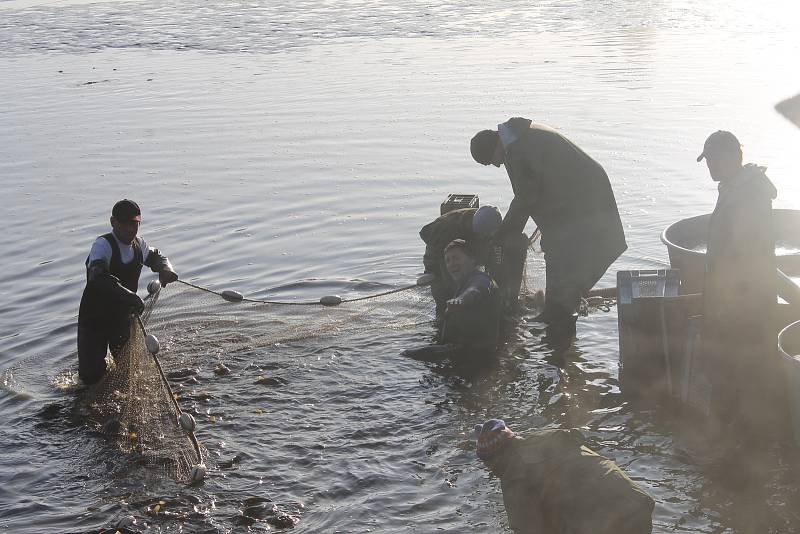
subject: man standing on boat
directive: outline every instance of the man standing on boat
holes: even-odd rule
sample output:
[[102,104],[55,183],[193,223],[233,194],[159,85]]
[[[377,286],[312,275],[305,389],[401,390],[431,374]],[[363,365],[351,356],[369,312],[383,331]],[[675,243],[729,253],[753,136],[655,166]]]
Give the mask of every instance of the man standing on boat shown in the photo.
[[603,167],[568,139],[551,128],[523,118],[512,118],[494,130],[482,130],[471,139],[471,153],[476,162],[484,165],[505,166],[515,195],[495,239],[522,232],[529,216],[542,232],[541,245],[545,255],[546,269],[545,309],[536,319],[548,324],[548,333],[560,337],[574,334],[580,297],[588,292],[627,247],[615,199],[607,175]]
[[84,384],[94,384],[106,373],[105,357],[109,348],[113,356],[126,342],[129,334],[131,313],[141,314],[145,304],[136,293],[142,266],[149,266],[153,272],[158,272],[161,284],[165,286],[178,279],[168,259],[156,249],[150,248],[142,238],[137,236],[141,219],[141,210],[133,200],[124,199],[114,204],[110,221],[113,231],[97,238],[92,246],[86,262],[87,282],[81,301],[78,322],[78,340],[79,375]]
[[719,130],[709,136],[697,161],[705,159],[711,178],[718,183],[718,199],[709,221],[708,242],[703,297],[703,340],[712,388],[711,409],[723,424],[742,422],[752,427],[777,412],[775,406],[765,406],[765,400],[774,390],[769,381],[776,351],[776,330],[773,316],[777,301],[775,243],[772,218],[772,201],[777,195],[776,189],[765,173],[765,168],[752,164],[743,165],[743,156],[740,142],[731,132]]

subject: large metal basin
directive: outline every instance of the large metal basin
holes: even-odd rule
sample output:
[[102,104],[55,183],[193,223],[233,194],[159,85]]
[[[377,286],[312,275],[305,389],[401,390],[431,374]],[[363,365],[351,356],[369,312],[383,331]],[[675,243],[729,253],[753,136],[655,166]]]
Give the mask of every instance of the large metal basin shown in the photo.
[[788,383],[788,398],[790,405],[790,413],[792,424],[795,443],[800,446],[800,320],[791,324],[782,330],[778,337],[778,346],[784,363],[786,375]]
[[[680,270],[681,280],[680,294],[702,293],[705,267],[705,253],[707,246],[708,225],[711,214],[706,214],[680,220],[667,227],[661,235],[662,242],[667,246],[671,267]],[[773,214],[776,242],[776,252],[778,268],[788,275],[794,277],[800,276],[800,210],[774,209]],[[742,247],[748,247],[743,242]]]

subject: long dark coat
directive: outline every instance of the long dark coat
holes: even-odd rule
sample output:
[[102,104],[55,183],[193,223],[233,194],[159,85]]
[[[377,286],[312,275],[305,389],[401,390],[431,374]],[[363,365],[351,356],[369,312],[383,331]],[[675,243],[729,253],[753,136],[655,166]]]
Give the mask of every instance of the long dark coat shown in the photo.
[[515,196],[503,222],[502,233],[522,232],[528,217],[532,218],[542,233],[542,247],[546,255],[566,259],[572,270],[567,282],[578,286],[584,291],[590,289],[627,247],[615,199],[607,174],[601,165],[568,139],[551,128],[523,118],[512,118],[507,123],[518,139],[506,147],[505,165]]

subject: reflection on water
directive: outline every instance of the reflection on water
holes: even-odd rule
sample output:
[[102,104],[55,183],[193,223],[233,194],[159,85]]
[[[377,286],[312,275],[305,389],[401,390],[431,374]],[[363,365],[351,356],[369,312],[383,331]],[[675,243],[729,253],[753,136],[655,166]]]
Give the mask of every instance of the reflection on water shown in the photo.
[[[780,193],[775,206],[799,207],[797,134],[771,107],[800,86],[793,2],[704,2],[476,2],[440,3],[352,1],[346,2],[57,2],[13,0],[0,3],[0,120],[0,177],[4,190],[3,272],[0,276],[0,363],[9,392],[1,391],[0,525],[13,532],[96,531],[131,513],[155,533],[185,528],[211,532],[265,527],[281,513],[301,517],[295,532],[441,530],[451,532],[507,532],[499,486],[476,459],[468,432],[477,421],[500,416],[520,431],[549,425],[582,427],[597,451],[615,460],[655,496],[655,532],[746,532],[755,517],[775,533],[799,530],[792,463],[779,454],[767,457],[769,477],[755,496],[730,488],[677,438],[675,421],[629,405],[619,392],[616,313],[595,312],[579,322],[579,340],[569,353],[552,355],[534,324],[522,323],[494,367],[474,372],[400,358],[400,351],[430,339],[425,328],[377,335],[369,328],[342,336],[297,340],[243,352],[182,340],[197,358],[195,382],[180,385],[182,400],[198,419],[198,437],[209,449],[210,477],[203,486],[185,488],[122,457],[82,426],[73,386],[75,318],[84,278],[83,260],[94,237],[108,230],[108,209],[120,197],[136,198],[143,207],[142,235],[169,255],[183,278],[219,289],[236,289],[247,295],[308,300],[328,293],[412,284],[422,267],[418,229],[434,217],[447,192],[470,192],[506,210],[512,194],[504,172],[477,166],[468,158],[467,141],[475,131],[520,114],[556,126],[605,165],[614,186],[630,248],[600,283],[613,286],[615,270],[662,268],[667,255],[657,236],[669,222],[711,210],[717,191],[695,158],[710,130],[732,129],[745,144],[747,158],[766,165]],[[146,512],[162,499],[171,515]],[[758,500],[754,509],[743,505],[744,497]]]

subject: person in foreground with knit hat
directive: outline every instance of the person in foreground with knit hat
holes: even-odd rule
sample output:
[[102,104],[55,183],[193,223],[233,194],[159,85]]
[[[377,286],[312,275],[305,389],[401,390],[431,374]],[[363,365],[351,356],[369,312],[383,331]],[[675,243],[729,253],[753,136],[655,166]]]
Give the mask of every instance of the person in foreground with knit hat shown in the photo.
[[168,259],[156,249],[149,247],[142,237],[137,236],[141,219],[141,211],[137,203],[128,199],[122,199],[113,206],[110,221],[112,231],[97,238],[93,244],[86,260],[87,281],[80,304],[77,341],[80,379],[88,385],[98,382],[107,371],[105,359],[109,348],[113,356],[123,346],[129,337],[131,313],[142,314],[144,303],[137,293],[139,279],[143,265],[158,273],[161,286],[176,281],[178,277]]
[[646,534],[652,532],[653,499],[633,481],[613,462],[599,455],[587,447],[582,433],[576,429],[567,430],[553,429],[538,431],[524,437],[517,435],[500,419],[491,419],[475,427],[477,455],[501,481],[504,502],[511,529],[517,534]]

